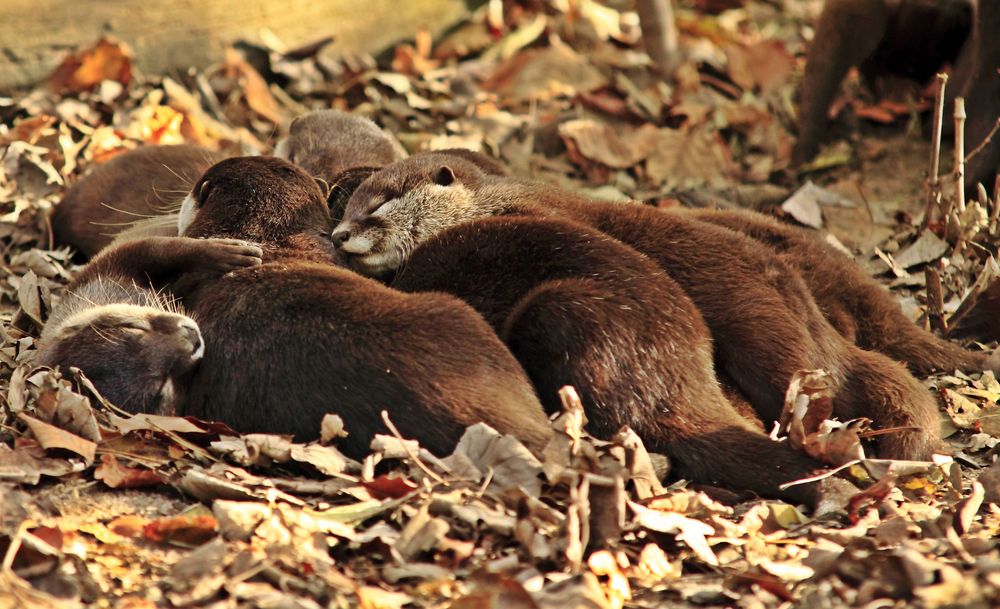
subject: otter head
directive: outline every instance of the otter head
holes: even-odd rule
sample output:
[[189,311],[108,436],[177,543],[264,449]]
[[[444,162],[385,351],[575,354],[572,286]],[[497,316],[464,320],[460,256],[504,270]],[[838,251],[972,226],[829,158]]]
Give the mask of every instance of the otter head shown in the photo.
[[487,174],[476,164],[459,156],[436,153],[423,153],[389,165],[375,172],[359,185],[347,202],[342,221],[333,229],[332,241],[356,271],[373,276],[388,276],[402,266],[416,246],[438,233],[461,222],[491,215],[491,211],[477,204],[476,191]]
[[289,135],[277,144],[274,155],[296,164],[312,175],[329,181],[345,170],[359,166],[382,166],[405,157],[405,152],[394,138],[384,132],[373,122],[367,118],[334,110],[319,110],[294,118],[289,128]]
[[272,157],[240,157],[225,160],[209,168],[198,181],[182,205],[178,220],[178,234],[190,237],[228,237],[266,243],[280,242],[292,235],[313,230],[327,231],[330,223],[325,182],[314,179],[301,169],[286,161]]
[[204,345],[198,325],[188,316],[156,306],[121,304],[86,306],[82,304],[77,311],[45,326],[36,360],[38,364],[53,367],[77,367],[91,380],[105,398],[131,412],[173,414],[179,405],[187,379],[204,353]]

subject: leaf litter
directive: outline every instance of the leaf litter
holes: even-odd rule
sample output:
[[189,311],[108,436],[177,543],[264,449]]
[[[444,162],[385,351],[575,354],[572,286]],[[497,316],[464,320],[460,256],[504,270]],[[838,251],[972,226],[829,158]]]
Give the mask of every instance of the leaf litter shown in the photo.
[[[516,173],[611,198],[634,198],[662,205],[711,203],[768,209],[820,230],[892,286],[920,324],[930,306],[920,271],[932,267],[940,276],[949,333],[975,328],[982,341],[1000,338],[990,319],[997,293],[998,202],[987,193],[956,218],[932,219],[922,231],[924,148],[863,138],[857,147],[833,145],[812,166],[808,185],[794,193],[783,176],[790,155],[791,75],[799,71],[815,3],[687,2],[676,8],[685,60],[669,83],[655,77],[641,45],[635,15],[617,3],[553,2],[548,10],[490,2],[439,41],[420,31],[413,44],[399,44],[385,64],[366,56],[329,57],[317,53],[330,39],[289,51],[279,44],[227,51],[217,66],[169,78],[137,73],[126,45],[107,37],[69,54],[41,87],[0,100],[0,238],[2,342],[0,356],[0,607],[302,607],[605,608],[671,606],[780,607],[995,606],[1000,598],[1000,464],[1000,385],[992,374],[942,373],[924,381],[943,397],[942,428],[955,455],[924,463],[866,460],[859,442],[865,422],[831,422],[823,371],[802,371],[791,384],[780,436],[865,486],[846,516],[811,517],[783,502],[733,497],[717,489],[660,483],[670,465],[626,428],[609,442],[591,438],[573,391],[566,391],[550,445],[539,457],[485,425],[471,426],[449,457],[434,456],[409,439],[380,435],[362,463],[345,458],[335,444],[351,427],[333,413],[322,422],[320,442],[303,444],[282,436],[236,433],[225,425],[187,418],[125,415],[107,404],[79,372],[33,369],[34,338],[78,266],[66,248],[53,248],[47,215],[65,188],[89,168],[136,146],[188,142],[243,154],[268,153],[290,117],[309,109],[333,107],[373,117],[411,150],[461,145],[499,155]],[[853,90],[836,103],[864,120],[901,125],[913,109],[864,99]]]

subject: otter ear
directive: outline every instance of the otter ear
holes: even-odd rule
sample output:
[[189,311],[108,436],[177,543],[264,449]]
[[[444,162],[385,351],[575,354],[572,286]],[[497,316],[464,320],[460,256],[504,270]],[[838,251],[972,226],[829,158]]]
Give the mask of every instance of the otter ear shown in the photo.
[[202,206],[207,198],[211,188],[210,180],[204,180],[197,184],[193,193],[193,198],[199,208]]
[[455,175],[453,171],[449,166],[443,165],[437,169],[433,177],[433,182],[438,185],[445,186],[451,185],[455,180]]
[[324,200],[328,200],[330,193],[331,188],[328,182],[323,179],[319,177],[313,177],[322,194]]

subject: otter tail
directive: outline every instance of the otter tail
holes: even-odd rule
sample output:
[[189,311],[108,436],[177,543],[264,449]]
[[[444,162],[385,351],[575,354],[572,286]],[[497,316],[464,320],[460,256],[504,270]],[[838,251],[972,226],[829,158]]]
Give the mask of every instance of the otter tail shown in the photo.
[[881,436],[876,443],[878,456],[885,458],[923,460],[929,459],[932,453],[941,451],[938,408],[933,395],[901,365],[878,353],[853,348],[844,379],[834,397],[835,412],[842,418],[867,417],[872,419],[877,429],[908,428]]

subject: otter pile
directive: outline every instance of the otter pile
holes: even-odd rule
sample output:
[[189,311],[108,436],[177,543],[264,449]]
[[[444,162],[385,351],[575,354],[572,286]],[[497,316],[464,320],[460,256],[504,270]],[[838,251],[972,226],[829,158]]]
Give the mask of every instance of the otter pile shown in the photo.
[[[341,414],[351,435],[340,445],[351,455],[362,455],[374,433],[385,433],[384,409],[400,431],[437,454],[447,454],[467,425],[483,421],[540,452],[552,433],[544,415],[559,409],[558,389],[567,384],[578,389],[594,435],[607,439],[627,425],[651,448],[669,456],[678,474],[700,483],[802,502],[820,511],[840,508],[859,490],[844,479],[821,475],[827,464],[765,434],[781,416],[788,388],[803,370],[823,369],[829,374],[833,412],[839,419],[870,418],[877,432],[871,449],[886,458],[927,459],[940,448],[935,401],[910,372],[998,369],[996,359],[942,340],[909,322],[886,291],[834,251],[805,232],[755,213],[664,211],[640,205],[601,203],[550,186],[514,179],[497,161],[460,149],[405,157],[391,137],[366,120],[330,111],[304,117],[293,124],[284,159],[268,157],[229,158],[214,165],[192,184],[182,202],[127,212],[154,216],[119,234],[76,279],[41,342],[44,364],[82,367],[100,389],[129,410],[169,412],[222,420],[238,429],[313,436],[324,413]],[[128,166],[165,151],[123,154],[112,174],[84,179],[63,201],[59,238],[71,242],[97,225],[106,226],[105,243],[115,236],[107,207],[81,204],[78,192],[116,191],[115,178],[155,193],[154,179],[142,184]],[[94,333],[126,336],[92,351]],[[155,305],[163,298],[180,301],[186,317]],[[156,365],[119,366],[139,352]],[[170,226],[169,236],[150,236],[149,226]],[[96,288],[109,282],[124,287],[113,294]],[[179,358],[176,335],[187,333]]]

